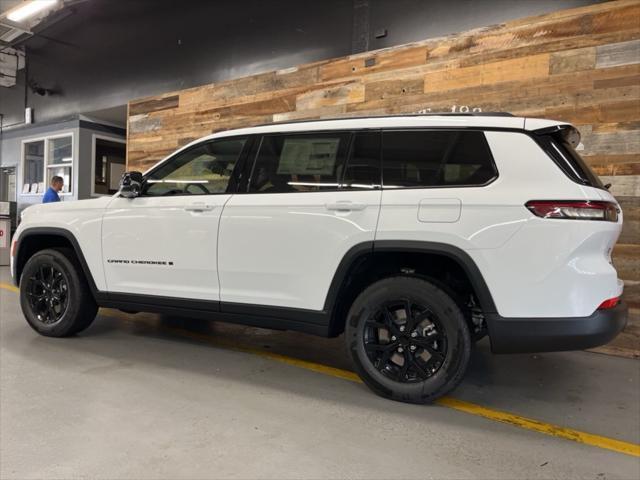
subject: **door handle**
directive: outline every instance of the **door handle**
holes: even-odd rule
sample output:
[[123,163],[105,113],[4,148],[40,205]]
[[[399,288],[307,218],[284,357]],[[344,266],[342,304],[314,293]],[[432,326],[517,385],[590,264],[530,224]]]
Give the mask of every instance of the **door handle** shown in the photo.
[[186,211],[199,212],[210,211],[214,209],[215,205],[206,204],[202,203],[193,203],[195,204],[188,205],[184,207],[185,212]]
[[362,203],[357,203],[350,201],[336,201],[338,202],[326,203],[326,210],[339,211],[357,211],[366,209],[366,204]]

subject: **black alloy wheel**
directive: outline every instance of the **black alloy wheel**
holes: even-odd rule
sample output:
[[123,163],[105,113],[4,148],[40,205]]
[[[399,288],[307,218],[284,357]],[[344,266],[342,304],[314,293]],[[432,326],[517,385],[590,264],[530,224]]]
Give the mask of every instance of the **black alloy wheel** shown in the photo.
[[365,321],[364,336],[364,344],[367,355],[377,370],[393,380],[404,383],[418,382],[426,380],[436,373],[443,364],[447,351],[447,337],[435,313],[426,305],[405,298],[385,304]]
[[73,250],[66,248],[40,250],[35,253],[27,260],[20,277],[20,303],[25,318],[31,327],[42,335],[52,337],[67,337],[85,330],[95,319],[98,308],[79,262]]
[[357,372],[367,386],[380,396],[408,403],[429,403],[450,391],[462,380],[469,361],[471,350],[471,339],[467,322],[458,304],[443,288],[428,279],[403,275],[389,277],[375,282],[363,290],[355,299],[347,315],[345,329],[345,340]]
[[31,310],[38,321],[46,325],[51,326],[59,322],[62,318],[67,309],[69,300],[68,289],[69,282],[64,273],[51,262],[46,263],[42,262],[38,267],[26,280],[25,288]]

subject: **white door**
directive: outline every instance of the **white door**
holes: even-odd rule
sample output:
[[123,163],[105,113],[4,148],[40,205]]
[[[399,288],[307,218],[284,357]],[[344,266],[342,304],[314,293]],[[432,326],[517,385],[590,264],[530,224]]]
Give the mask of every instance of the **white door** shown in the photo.
[[[323,133],[267,135],[263,137],[250,176],[247,192],[234,195],[225,206],[220,224],[219,265],[223,311],[225,304],[248,304],[322,311],[332,278],[340,262],[349,249],[360,243],[373,241],[380,207],[380,187],[379,132],[359,134],[354,141],[350,132],[321,132]],[[345,169],[348,151],[354,152]]]
[[244,138],[228,138],[202,143],[178,153],[146,175],[141,196],[131,199],[116,197],[111,201],[103,218],[102,242],[104,268],[108,290],[111,292],[219,301],[219,287],[216,256],[219,220],[225,203],[230,199],[229,184],[235,166],[245,142]]

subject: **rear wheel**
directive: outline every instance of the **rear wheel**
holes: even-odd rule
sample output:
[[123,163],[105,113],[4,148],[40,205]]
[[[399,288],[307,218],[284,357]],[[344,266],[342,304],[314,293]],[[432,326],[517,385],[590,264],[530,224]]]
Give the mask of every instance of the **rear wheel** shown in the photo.
[[345,334],[347,345],[359,374],[364,381],[375,393],[390,399],[412,403],[428,403],[452,390],[462,379],[469,360],[471,341],[467,324],[460,309],[454,300],[441,289],[426,280],[410,277],[391,277],[372,284],[357,297],[348,314]]
[[46,336],[61,337],[73,335],[87,328],[95,318],[98,308],[90,291],[79,264],[72,251],[67,249],[38,251],[26,263],[20,280],[20,301],[22,310],[29,325],[39,333]]

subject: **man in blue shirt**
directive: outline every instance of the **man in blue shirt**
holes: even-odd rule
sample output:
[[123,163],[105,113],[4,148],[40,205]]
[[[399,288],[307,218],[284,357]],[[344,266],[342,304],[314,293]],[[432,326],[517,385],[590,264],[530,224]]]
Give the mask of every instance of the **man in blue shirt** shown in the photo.
[[43,197],[42,203],[59,202],[60,200],[58,193],[62,190],[64,182],[63,178],[59,176],[53,176],[51,180],[50,186],[45,193]]

